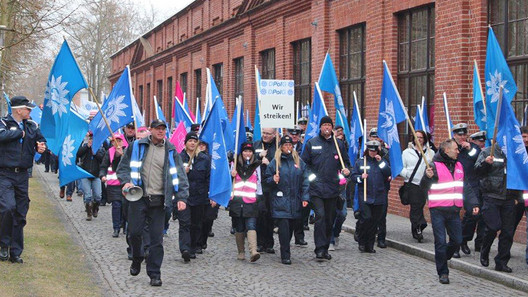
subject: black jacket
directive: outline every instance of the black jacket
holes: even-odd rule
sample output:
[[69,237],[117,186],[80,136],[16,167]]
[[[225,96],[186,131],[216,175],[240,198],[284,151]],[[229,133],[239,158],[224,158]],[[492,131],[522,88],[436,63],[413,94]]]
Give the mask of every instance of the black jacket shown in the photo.
[[304,162],[301,159],[299,166],[295,165],[293,158],[291,154],[287,155],[281,154],[281,165],[279,168],[279,173],[280,179],[278,185],[274,182],[273,177],[276,172],[276,160],[271,161],[263,177],[264,182],[271,190],[270,196],[271,200],[271,216],[274,218],[297,219],[302,217],[302,201],[309,201],[308,188],[309,190],[309,183],[308,179],[309,173]]
[[[262,152],[262,150],[267,150],[266,158],[267,158],[270,163],[273,159],[276,151],[276,140],[275,138],[269,143],[263,143],[262,140],[259,140],[255,142],[254,141],[255,155],[259,160],[263,160],[260,156],[260,152]],[[260,165],[262,175],[266,171],[267,165],[263,164]],[[263,183],[262,186],[263,188],[263,192],[269,192],[268,186]]]
[[511,191],[507,190],[506,163],[507,162],[506,157],[498,145],[495,148],[493,164],[489,164],[484,160],[491,154],[491,147],[487,147],[481,151],[475,164],[474,167],[476,173],[480,179],[479,186],[480,184],[480,190],[483,198],[492,198],[502,200],[507,200],[514,199],[516,191]]
[[[304,151],[301,157],[306,164],[311,173],[315,174],[315,179],[310,184],[310,188],[309,192],[311,197],[313,196],[323,198],[334,198],[339,196],[340,192],[338,171],[342,170],[336,147],[333,138],[326,139],[319,135],[310,139],[305,145]],[[341,140],[337,140],[344,163],[346,168],[350,168],[350,163],[348,155],[343,142]]]
[[99,177],[101,163],[102,163],[104,156],[106,152],[101,146],[95,155],[92,152],[92,148],[85,143],[84,142],[77,152],[77,158],[80,162],[80,167],[82,168],[95,177]]
[[[172,207],[172,196],[177,201],[182,201],[186,203],[189,195],[189,183],[182,164],[181,158],[172,144],[166,140],[165,145],[165,156],[163,177],[164,181],[165,205],[167,207]],[[117,176],[121,184],[131,183],[131,178],[130,174],[131,170],[130,165],[133,147],[133,145],[130,145],[125,152],[117,169]],[[170,167],[168,158],[170,150],[174,150],[174,160],[179,181],[178,188],[178,192],[174,194],[174,189],[170,172],[169,173]],[[147,154],[151,140],[150,141],[150,136],[136,141],[138,141],[139,146],[144,146],[144,151],[143,160]],[[141,172],[142,168],[138,170]]]
[[11,167],[29,168],[33,166],[33,160],[36,150],[37,141],[40,142],[46,142],[46,139],[42,135],[36,123],[30,120],[23,120],[25,135],[21,144],[20,141],[23,134],[17,122],[13,119],[11,115],[9,115],[0,119],[0,151],[2,156],[0,159],[0,167]]
[[[367,204],[380,205],[388,204],[388,192],[387,181],[389,176],[391,176],[391,171],[389,163],[383,158],[378,162],[376,159],[365,155],[367,167],[366,171],[368,175],[367,180]],[[358,196],[361,204],[364,200],[364,188],[363,183],[364,181],[361,176],[363,172],[364,159],[362,158],[357,160],[350,177],[358,184]]]
[[481,151],[480,147],[474,143],[470,143],[471,148],[466,149],[459,145],[459,151],[458,160],[462,165],[464,169],[464,174],[465,178],[470,184],[473,188],[474,192],[478,190],[479,183],[479,179],[475,171],[475,164],[479,155]]
[[[431,169],[432,167],[434,173],[432,178],[429,178],[426,173],[423,175],[420,186],[427,192],[430,188],[432,184],[438,182],[438,173],[435,166],[434,162],[444,163],[452,175],[454,174],[455,166],[458,160],[454,160],[447,156],[442,150],[438,150],[438,151],[433,158],[433,162],[430,163]],[[469,205],[471,208],[475,207],[479,207],[479,203],[477,195],[469,183],[464,174],[463,193],[464,205]],[[455,206],[450,207],[437,207],[437,209],[441,209],[458,208]]]
[[[211,168],[211,158],[206,154],[200,151],[194,158],[187,176],[189,183],[189,192],[188,205],[193,206],[201,205],[205,205],[209,204],[209,199],[208,195],[209,191],[210,174]],[[190,163],[190,157],[184,149],[180,154],[183,163]]]

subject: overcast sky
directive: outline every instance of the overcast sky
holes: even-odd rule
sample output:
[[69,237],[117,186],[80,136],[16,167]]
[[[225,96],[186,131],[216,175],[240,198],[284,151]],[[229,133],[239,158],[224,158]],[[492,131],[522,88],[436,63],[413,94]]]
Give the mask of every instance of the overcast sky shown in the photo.
[[156,11],[160,12],[161,14],[159,17],[159,22],[161,22],[180,11],[195,0],[132,0],[140,6],[144,6],[145,8],[150,9],[151,4]]

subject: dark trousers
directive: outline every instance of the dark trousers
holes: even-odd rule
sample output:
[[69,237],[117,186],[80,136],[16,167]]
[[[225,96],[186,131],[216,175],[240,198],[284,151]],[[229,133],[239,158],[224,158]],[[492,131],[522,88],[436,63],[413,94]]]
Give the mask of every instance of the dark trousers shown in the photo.
[[427,223],[425,219],[423,210],[427,199],[425,191],[417,185],[410,183],[409,191],[410,199],[410,210],[409,217],[411,224],[411,228],[413,235],[416,235],[416,230],[419,229],[422,231],[427,227]]
[[338,197],[328,198],[322,198],[313,196],[310,201],[313,203],[315,215],[314,230],[315,253],[321,253],[319,252],[327,253],[330,242],[334,220],[336,215],[336,204]]
[[24,246],[23,229],[26,224],[26,216],[29,208],[28,185],[28,171],[18,173],[10,171],[0,170],[0,246],[10,248],[10,257],[21,256]]
[[121,201],[116,200],[111,202],[112,204],[112,222],[113,228],[114,230],[118,230],[121,228],[122,224],[122,201]]
[[204,217],[202,227],[202,233],[200,237],[200,241],[199,243],[202,247],[207,246],[207,242],[209,235],[209,234],[212,230],[213,225],[214,221],[218,216],[218,214],[219,206],[213,207],[209,204],[207,204],[205,208]]
[[173,206],[177,211],[177,215],[179,224],[179,246],[180,252],[187,251],[192,253],[191,246],[191,211],[189,205],[182,211],[177,210],[177,205],[174,202]]
[[165,212],[163,206],[155,207],[149,207],[146,197],[134,202],[129,202],[129,236],[132,253],[135,262],[144,258],[143,238],[143,234],[146,224],[148,224],[149,244],[149,255],[146,260],[146,265],[147,273],[151,278],[160,276],[161,274],[160,270],[162,263],[164,254],[163,241],[163,231]]
[[194,253],[200,241],[200,238],[202,234],[202,226],[204,214],[205,209],[206,205],[197,205],[195,206],[190,206],[191,216],[191,226],[190,230],[191,244],[191,253]]
[[261,205],[261,209],[258,216],[257,221],[257,242],[258,246],[265,248],[273,248],[274,246],[273,230],[274,226],[272,216],[271,218],[270,201],[269,195],[266,192],[262,197],[262,203],[265,205]]
[[378,242],[383,241],[385,241],[386,235],[386,226],[387,208],[387,204],[384,204],[383,206],[381,215],[378,221],[377,228],[377,237]]
[[525,207],[523,202],[521,199],[521,202],[516,204],[515,203],[514,212],[514,234],[516,230],[518,225],[522,219],[523,216],[525,211]]
[[279,241],[280,245],[281,259],[290,259],[291,255],[290,250],[290,244],[293,233],[294,227],[300,220],[296,219],[287,219],[282,218],[278,219],[275,219],[275,223],[278,227],[279,231],[278,230]]
[[496,265],[500,267],[508,264],[508,262],[511,256],[510,251],[513,242],[514,224],[514,216],[515,200],[502,200],[485,197],[482,209],[482,217],[485,224],[485,228],[481,251],[481,254],[484,258],[488,256],[492,245],[498,231],[500,231],[498,249],[498,253],[495,258]]
[[61,192],[63,190],[67,191],[66,192],[66,196],[72,196],[76,185],[75,182],[75,181],[69,183],[65,186],[60,187]]
[[477,234],[475,238],[475,247],[479,249],[482,245],[482,241],[484,236],[485,229],[485,225],[481,214],[476,215],[476,216],[472,214],[472,210],[470,211],[466,210],[462,220],[462,232],[463,242],[465,243],[472,240],[474,236],[475,230]]
[[[447,260],[453,256],[454,252],[458,250],[462,241],[461,221],[459,215],[460,211],[456,209],[445,209],[431,208],[430,212],[435,244],[435,260],[437,272],[439,276],[443,274],[449,274],[449,268],[448,270]],[[450,241],[447,244],[446,235],[446,231]]]
[[294,228],[294,232],[295,242],[299,242],[304,241],[305,236],[304,231],[304,226],[308,226],[308,220],[310,213],[310,207],[303,207],[301,211],[302,218],[298,218]]
[[232,217],[234,227],[235,227],[236,232],[243,233],[241,232],[246,232],[250,230],[256,230],[256,226],[257,218],[255,217]]
[[359,234],[359,245],[364,246],[366,250],[373,250],[376,234],[377,226],[379,226],[379,222],[383,214],[383,210],[386,209],[386,205],[379,205],[367,204],[362,201],[360,204],[361,217],[363,218],[361,229],[361,231]]

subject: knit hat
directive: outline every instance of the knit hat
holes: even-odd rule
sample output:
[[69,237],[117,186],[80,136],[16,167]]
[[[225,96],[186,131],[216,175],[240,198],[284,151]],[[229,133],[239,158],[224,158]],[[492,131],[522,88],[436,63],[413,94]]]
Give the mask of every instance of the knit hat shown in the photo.
[[323,124],[327,123],[332,124],[330,125],[334,126],[333,123],[332,119],[328,116],[325,116],[321,118],[319,126],[320,128]]
[[199,139],[197,134],[193,132],[189,132],[189,134],[188,132],[185,138],[185,143],[191,139],[193,139],[197,141],[199,140]]
[[280,141],[280,146],[281,146],[287,143],[293,144],[292,138],[291,137],[287,135],[287,136],[282,137]]
[[242,151],[251,150],[254,154],[255,150],[254,152],[254,147],[252,143],[248,142],[244,142],[241,147],[241,151],[244,152]]

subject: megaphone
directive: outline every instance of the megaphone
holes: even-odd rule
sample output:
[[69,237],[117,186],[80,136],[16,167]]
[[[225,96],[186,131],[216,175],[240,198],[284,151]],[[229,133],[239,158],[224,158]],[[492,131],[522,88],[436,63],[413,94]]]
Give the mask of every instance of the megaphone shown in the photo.
[[141,199],[143,195],[143,191],[141,187],[137,186],[135,186],[130,188],[129,188],[124,191],[125,193],[125,197],[127,200],[132,202],[137,201]]

